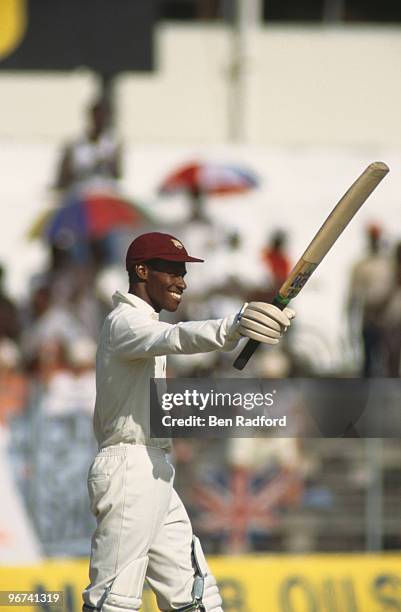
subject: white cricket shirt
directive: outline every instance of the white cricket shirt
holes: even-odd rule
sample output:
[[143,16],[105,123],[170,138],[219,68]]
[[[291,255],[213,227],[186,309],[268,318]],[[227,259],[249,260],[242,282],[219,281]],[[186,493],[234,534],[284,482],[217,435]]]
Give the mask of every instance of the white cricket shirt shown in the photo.
[[222,350],[231,351],[238,343],[239,335],[236,331],[235,314],[222,319],[180,323],[173,325],[159,321],[159,316],[152,307],[140,298],[132,294],[117,291],[113,296],[114,309],[106,318],[100,336],[96,360],[96,400],[94,420],[95,434],[100,448],[120,443],[140,444],[170,449],[170,439],[150,439],[149,430],[149,390],[151,378],[164,378],[166,370],[166,354],[189,354]]

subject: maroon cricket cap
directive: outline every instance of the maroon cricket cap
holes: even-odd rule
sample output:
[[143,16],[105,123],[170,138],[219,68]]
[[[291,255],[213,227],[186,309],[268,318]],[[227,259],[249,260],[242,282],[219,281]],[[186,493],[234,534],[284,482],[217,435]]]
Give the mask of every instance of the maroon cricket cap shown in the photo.
[[139,236],[131,243],[127,251],[126,258],[126,269],[129,270],[136,264],[154,259],[158,259],[170,261],[187,262],[203,262],[204,260],[190,256],[183,245],[178,239],[171,235],[157,232],[151,232]]

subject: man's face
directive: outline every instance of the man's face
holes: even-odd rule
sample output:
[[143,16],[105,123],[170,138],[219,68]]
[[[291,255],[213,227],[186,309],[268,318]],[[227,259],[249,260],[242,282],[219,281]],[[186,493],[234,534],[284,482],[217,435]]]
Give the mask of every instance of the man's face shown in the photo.
[[176,311],[181,301],[183,292],[186,288],[186,284],[184,280],[186,273],[186,267],[184,262],[171,262],[164,260],[154,260],[147,264],[148,274],[146,281],[146,289],[152,305],[156,311],[159,312],[164,309],[170,312]]

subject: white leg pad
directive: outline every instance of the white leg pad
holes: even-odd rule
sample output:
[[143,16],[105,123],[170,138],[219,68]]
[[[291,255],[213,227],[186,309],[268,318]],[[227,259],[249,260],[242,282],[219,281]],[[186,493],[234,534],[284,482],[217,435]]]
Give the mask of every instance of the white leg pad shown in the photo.
[[222,601],[216,581],[212,574],[205,575],[204,590],[202,602],[205,608],[206,612],[223,612],[221,605],[222,605]]
[[194,568],[196,573],[195,580],[196,582],[196,575],[203,577],[203,592],[201,602],[206,612],[223,612],[222,606],[222,601],[216,581],[213,575],[211,574],[199,540],[195,535],[193,538],[193,554]]
[[122,570],[118,574],[114,580],[110,589],[105,598],[101,608],[101,612],[118,612],[135,611],[140,610],[142,603],[142,593],[148,562],[148,557],[144,557],[135,560],[130,563]]

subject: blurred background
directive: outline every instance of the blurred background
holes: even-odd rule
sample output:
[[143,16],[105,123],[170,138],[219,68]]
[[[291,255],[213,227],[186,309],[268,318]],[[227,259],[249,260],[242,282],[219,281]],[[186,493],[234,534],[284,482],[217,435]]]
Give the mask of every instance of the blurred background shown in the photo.
[[[123,256],[130,241],[144,231],[168,231],[182,240],[190,252],[207,262],[188,268],[188,291],[175,321],[220,317],[237,311],[245,300],[271,300],[287,274],[338,199],[371,161],[384,160],[392,171],[362,209],[294,303],[298,317],[282,348],[259,351],[243,374],[248,377],[400,378],[401,343],[401,78],[401,4],[393,0],[193,0],[120,0],[112,6],[108,0],[0,0],[0,140],[2,220],[0,238],[0,589],[64,590],[66,611],[80,610],[80,592],[87,584],[87,560],[93,526],[86,491],[86,473],[96,451],[91,422],[95,397],[94,364],[97,336],[116,289],[128,290]],[[225,611],[260,612],[375,612],[401,609],[401,445],[398,439],[257,439],[175,441],[176,483],[221,584]],[[233,377],[232,355],[212,354],[169,359],[169,377]],[[157,609],[147,593],[143,610]]]

